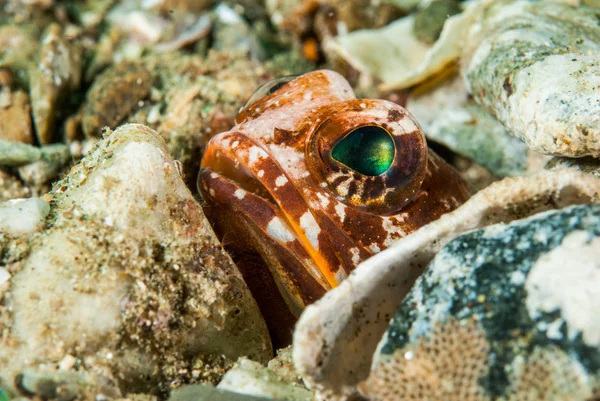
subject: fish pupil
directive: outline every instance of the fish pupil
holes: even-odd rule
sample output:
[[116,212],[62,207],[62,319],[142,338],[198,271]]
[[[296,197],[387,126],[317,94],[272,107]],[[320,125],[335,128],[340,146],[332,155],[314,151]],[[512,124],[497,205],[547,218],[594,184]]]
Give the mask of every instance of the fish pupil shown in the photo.
[[362,174],[368,176],[377,176],[386,172],[394,161],[395,151],[394,141],[386,130],[377,126],[364,126],[356,129],[339,141],[332,150],[331,155],[333,159]]

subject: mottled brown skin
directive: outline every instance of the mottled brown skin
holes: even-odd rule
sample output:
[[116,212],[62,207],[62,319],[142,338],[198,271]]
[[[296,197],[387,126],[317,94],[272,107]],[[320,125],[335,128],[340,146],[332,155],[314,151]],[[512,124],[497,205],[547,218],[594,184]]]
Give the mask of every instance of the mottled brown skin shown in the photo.
[[[427,148],[425,138],[418,124],[404,108],[386,100],[356,99],[347,81],[334,71],[320,70],[295,78],[267,96],[245,107],[239,114],[232,130],[216,136],[208,143],[197,184],[207,203],[207,214],[226,243],[238,249],[237,254],[259,253],[265,266],[253,262],[247,269],[242,259],[237,263],[255,295],[267,291],[281,293],[277,301],[272,298],[260,305],[267,319],[278,319],[269,326],[280,328],[282,321],[293,322],[307,305],[316,300],[346,277],[361,261],[390,246],[403,237],[457,207],[469,198],[470,191],[457,172]],[[381,127],[392,137],[395,148],[394,160],[385,172],[377,176],[364,175],[333,159],[330,152],[340,140],[357,128],[365,126]],[[275,343],[284,343],[290,339],[291,332],[286,328],[281,332],[272,331]]]

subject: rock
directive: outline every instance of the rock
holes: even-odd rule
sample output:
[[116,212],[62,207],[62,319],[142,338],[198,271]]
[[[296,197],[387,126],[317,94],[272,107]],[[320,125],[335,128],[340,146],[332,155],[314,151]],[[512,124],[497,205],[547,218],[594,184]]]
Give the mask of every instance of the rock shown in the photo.
[[6,169],[0,168],[0,201],[4,201],[17,198],[25,198],[31,196],[31,190],[26,186],[13,174]]
[[119,394],[111,390],[108,386],[104,387],[98,385],[90,376],[73,371],[40,372],[27,368],[20,373],[15,380],[19,389],[26,394],[32,396],[37,396],[47,400],[68,401],[79,398],[94,399],[95,394],[99,393],[112,398],[116,398]]
[[41,41],[42,45],[40,50],[39,61],[35,69],[31,69],[31,86],[30,91],[33,116],[37,137],[42,145],[50,143],[53,139],[55,129],[54,125],[61,106],[71,92],[79,88],[82,72],[82,65],[80,49],[70,43],[65,39],[61,29],[56,23],[49,26]]
[[7,86],[3,87],[0,83],[0,139],[5,140],[19,142],[29,144],[33,144],[33,131],[30,113],[31,109],[28,95],[21,90],[11,91]]
[[13,24],[15,25],[4,25],[0,26],[0,47],[3,51],[0,55],[0,65],[11,72],[11,80],[14,86],[25,88],[29,88],[29,70],[37,59],[37,55],[39,51],[39,40],[31,31],[30,26]]
[[50,182],[56,178],[62,170],[72,159],[68,146],[62,144],[46,145],[41,148],[41,156],[39,161],[19,167],[18,171],[21,179],[28,185],[34,187],[40,187]]
[[[136,393],[166,394],[172,386],[196,380],[217,382],[228,365],[241,356],[264,362],[271,358],[272,350],[265,323],[239,272],[216,238],[200,207],[181,179],[177,165],[168,154],[166,145],[155,132],[141,125],[126,125],[111,133],[62,180],[56,183],[49,195],[51,210],[45,222],[47,229],[31,238],[26,256],[13,257],[6,267],[12,274],[9,287],[0,303],[0,318],[3,342],[0,348],[0,382],[12,392],[16,377],[28,372],[46,379],[55,375],[55,367],[69,354],[82,362],[73,368],[82,380],[93,383],[89,391],[104,394],[109,390],[120,396]],[[1,305],[11,305],[9,311]]]
[[132,62],[122,62],[100,75],[94,82],[87,95],[87,101],[84,108],[82,122],[84,134],[90,137],[99,137],[103,128],[108,127],[113,129],[138,107],[138,103],[148,97],[153,84],[152,74],[140,63]]
[[393,315],[416,280],[436,253],[448,242],[463,232],[499,222],[508,222],[544,211],[569,205],[596,202],[600,201],[600,179],[571,169],[562,169],[554,171],[543,171],[530,176],[509,178],[494,183],[476,194],[458,209],[423,227],[400,241],[395,245],[360,264],[354,272],[336,288],[330,291],[320,300],[306,309],[297,324],[294,335],[293,356],[296,367],[306,383],[329,400],[342,399],[356,393],[356,384],[367,378],[373,354]]
[[600,31],[595,10],[584,7],[575,7],[550,1],[503,1],[488,2],[483,11],[485,16],[471,27],[462,58],[462,72],[468,88],[477,102],[483,106],[504,125],[511,134],[523,140],[533,150],[544,153],[571,157],[600,156],[600,93],[597,89],[597,77],[600,72]]
[[14,167],[23,165],[33,163],[41,159],[42,153],[40,149],[31,145],[18,142],[9,141],[0,139],[0,166]]
[[173,392],[168,400],[171,401],[246,401],[273,401],[273,398],[265,397],[258,397],[242,394],[238,394],[233,392],[227,391],[204,385],[189,385],[180,388]]
[[218,51],[226,51],[249,55],[252,59],[259,60],[265,60],[267,56],[266,52],[255,33],[251,29],[250,25],[232,8],[222,3],[215,8],[216,21],[212,32],[213,38],[212,48]]
[[17,235],[32,233],[41,227],[50,210],[48,203],[41,199],[33,197],[25,199],[16,199],[0,202],[0,231],[8,234]]
[[245,359],[240,359],[233,368],[226,373],[217,388],[233,392],[261,397],[259,396],[275,399],[283,399],[291,401],[311,401],[313,398],[311,392],[295,381],[289,381],[279,375],[275,372],[267,368],[256,362]]
[[363,394],[373,401],[408,399],[473,400],[590,400],[600,392],[598,373],[600,369],[600,323],[597,318],[600,302],[595,295],[600,283],[600,205],[588,204],[542,213],[527,219],[491,226],[465,234],[448,243],[431,262],[426,272],[416,283],[394,316],[376,354],[370,376],[360,387]]

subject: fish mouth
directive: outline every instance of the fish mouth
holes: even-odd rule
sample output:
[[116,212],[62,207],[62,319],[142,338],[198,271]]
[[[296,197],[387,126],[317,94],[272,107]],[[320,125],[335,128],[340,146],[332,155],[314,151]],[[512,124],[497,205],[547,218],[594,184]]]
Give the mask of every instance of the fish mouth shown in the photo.
[[[234,214],[252,223],[244,225],[244,229],[251,228],[253,237],[261,242],[258,247],[267,248],[258,250],[274,278],[279,281],[280,292],[287,292],[296,311],[300,311],[308,304],[319,298],[328,290],[337,285],[337,281],[331,272],[331,261],[326,259],[319,248],[314,246],[315,232],[308,232],[298,223],[297,212],[300,208],[305,211],[302,217],[312,218],[318,232],[322,231],[311,213],[311,209],[282,167],[271,158],[266,150],[250,139],[240,134],[232,133],[230,139],[220,138],[222,143],[208,146],[202,161],[202,168],[198,178],[198,188],[207,203],[212,203],[233,210]],[[262,151],[268,157],[260,158],[260,164],[250,162],[248,154],[248,153]],[[234,150],[230,145],[237,142]]]

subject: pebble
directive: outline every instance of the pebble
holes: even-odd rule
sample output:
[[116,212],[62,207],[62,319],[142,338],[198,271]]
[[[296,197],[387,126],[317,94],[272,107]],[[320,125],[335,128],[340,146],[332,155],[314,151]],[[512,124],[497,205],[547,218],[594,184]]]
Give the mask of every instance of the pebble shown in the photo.
[[168,401],[187,401],[191,400],[198,401],[277,401],[270,397],[258,397],[244,394],[240,394],[233,392],[215,388],[207,385],[198,385],[189,385],[181,387],[172,393]]
[[7,87],[3,87],[0,83],[0,114],[0,139],[5,140],[19,142],[27,144],[32,144],[34,138],[31,117],[31,108],[28,95],[20,90],[12,91]]
[[50,210],[48,203],[36,197],[21,199],[14,199],[0,202],[0,232],[8,233],[14,235],[30,234],[39,229],[43,224]]
[[311,401],[313,397],[311,392],[297,382],[292,382],[279,375],[274,371],[267,368],[256,362],[245,359],[240,359],[233,368],[226,373],[217,388],[233,392],[251,395],[291,401]]
[[149,96],[153,83],[152,75],[141,63],[131,62],[122,62],[114,67],[110,68],[95,80],[87,95],[88,99],[84,107],[82,121],[83,131],[87,137],[100,137],[104,126],[113,129],[138,107],[139,102]]

